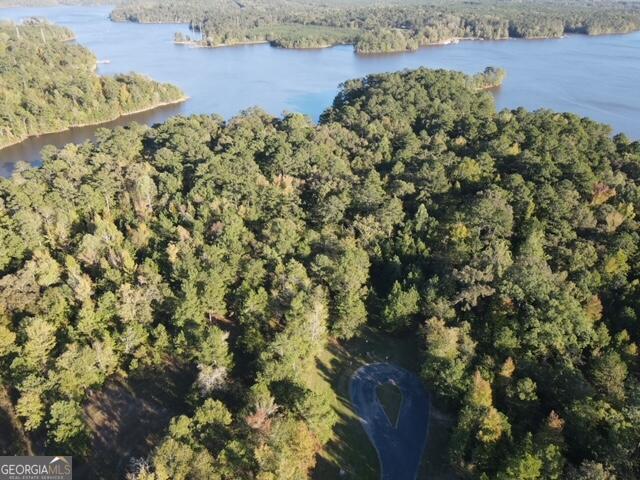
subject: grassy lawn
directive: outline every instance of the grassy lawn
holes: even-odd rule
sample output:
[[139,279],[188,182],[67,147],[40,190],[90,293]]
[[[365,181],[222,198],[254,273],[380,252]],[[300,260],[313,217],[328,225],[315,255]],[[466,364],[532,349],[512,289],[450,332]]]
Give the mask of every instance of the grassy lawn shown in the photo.
[[[334,436],[319,456],[313,478],[320,480],[344,479],[379,480],[379,466],[377,456],[351,405],[348,388],[351,375],[362,365],[378,362],[389,362],[410,370],[416,372],[420,361],[419,356],[418,341],[415,336],[393,337],[381,334],[370,328],[366,328],[360,337],[347,342],[333,342],[319,358],[317,368],[309,380],[317,389],[332,389],[335,393],[334,409],[339,419],[334,429]],[[449,475],[446,459],[446,449],[451,423],[448,416],[437,412],[436,421],[432,420],[430,426],[428,445],[420,478],[439,479],[456,478]],[[383,395],[387,397],[387,391]]]
[[389,420],[392,425],[397,425],[397,421],[402,403],[402,394],[398,387],[390,383],[385,383],[377,387],[376,392],[379,399]]

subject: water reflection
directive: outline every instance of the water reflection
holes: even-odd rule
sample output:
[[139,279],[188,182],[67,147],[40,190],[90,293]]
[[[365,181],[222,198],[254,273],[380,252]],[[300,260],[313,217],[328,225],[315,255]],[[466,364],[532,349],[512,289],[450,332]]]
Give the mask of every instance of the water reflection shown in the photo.
[[94,138],[95,133],[98,128],[111,128],[126,125],[134,121],[143,124],[151,125],[162,122],[168,118],[182,113],[184,105],[178,104],[158,108],[153,110],[123,117],[116,120],[95,126],[78,127],[62,132],[48,134],[32,137],[25,141],[0,150],[0,176],[6,177],[10,175],[18,161],[27,161],[34,165],[39,165],[42,159],[41,154],[42,148],[47,145],[53,145],[57,147],[62,147],[70,143],[81,143]]

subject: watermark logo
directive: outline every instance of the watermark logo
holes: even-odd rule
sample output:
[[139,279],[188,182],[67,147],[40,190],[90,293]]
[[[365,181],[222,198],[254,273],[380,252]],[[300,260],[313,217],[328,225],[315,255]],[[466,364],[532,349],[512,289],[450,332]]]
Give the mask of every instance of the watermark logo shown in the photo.
[[0,480],[72,480],[72,457],[68,456],[0,456]]

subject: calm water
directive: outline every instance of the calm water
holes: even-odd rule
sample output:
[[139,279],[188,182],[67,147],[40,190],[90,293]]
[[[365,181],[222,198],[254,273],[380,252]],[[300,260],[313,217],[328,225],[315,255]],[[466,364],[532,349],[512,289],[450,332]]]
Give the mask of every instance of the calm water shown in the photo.
[[[40,16],[73,29],[80,43],[93,50],[99,59],[112,61],[99,67],[99,73],[105,75],[134,71],[180,86],[192,99],[183,104],[129,117],[107,124],[111,126],[127,123],[133,120],[153,124],[177,114],[216,113],[230,117],[251,106],[258,106],[276,115],[286,111],[299,111],[316,118],[331,103],[341,82],[368,74],[422,66],[453,69],[475,74],[489,65],[504,67],[509,77],[495,94],[498,108],[525,107],[529,109],[548,108],[580,114],[610,124],[616,132],[621,131],[636,139],[640,139],[640,34],[595,37],[573,36],[559,40],[524,40],[464,42],[454,45],[427,48],[411,53],[370,56],[356,56],[349,45],[320,50],[287,50],[258,45],[216,49],[200,49],[174,45],[172,41],[175,31],[188,32],[185,25],[146,25],[113,23],[108,20],[109,7],[0,8],[0,18],[17,20],[30,16]],[[0,174],[8,175],[18,159],[38,164],[42,146],[48,144],[62,145],[91,139],[96,126],[35,138],[0,151]]]

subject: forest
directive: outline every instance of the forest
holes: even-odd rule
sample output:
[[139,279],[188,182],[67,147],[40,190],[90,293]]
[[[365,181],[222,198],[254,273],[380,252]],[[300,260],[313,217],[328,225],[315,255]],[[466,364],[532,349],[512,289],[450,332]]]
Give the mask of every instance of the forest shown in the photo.
[[119,5],[130,1],[132,0],[0,0],[0,8],[27,7],[55,6],[66,5],[77,5],[88,6],[105,4],[106,5]]
[[[96,142],[44,150],[42,168],[19,165],[10,179],[0,179],[0,395],[3,454],[68,452],[90,478],[111,478],[115,467],[130,480],[231,479],[296,480],[313,476],[316,460],[341,420],[331,407],[337,394],[313,381],[322,351],[373,329],[389,341],[408,336],[417,339],[421,358],[415,364],[436,402],[455,412],[446,461],[460,477],[481,480],[553,479],[594,480],[631,479],[640,477],[640,250],[640,144],[589,119],[554,111],[496,110],[492,95],[484,90],[504,75],[493,68],[472,78],[457,72],[420,69],[347,81],[318,124],[297,113],[277,118],[253,109],[227,121],[217,116],[176,117],[153,128],[139,125],[99,131]],[[134,459],[123,458],[127,443],[136,445]]]
[[177,42],[211,47],[256,42],[269,42],[275,46],[287,48],[321,48],[338,44],[353,44],[356,52],[365,54],[414,50],[420,47],[465,39],[558,38],[571,33],[594,35],[610,33],[624,33],[640,30],[640,3],[609,0],[588,3],[572,0],[558,2],[546,0],[507,1],[483,0],[476,2],[455,1],[413,2],[400,1],[367,5],[354,0],[338,0],[326,3],[301,0],[251,0],[244,2],[229,0],[191,0],[179,4],[157,0],[153,2],[134,1],[115,8],[111,15],[112,20],[157,23],[190,23],[192,34],[190,38],[178,37]]
[[0,22],[0,96],[0,148],[23,140],[29,136],[64,130],[70,127],[105,122],[125,114],[151,108],[166,103],[181,101],[185,95],[175,86],[158,83],[140,75],[132,74],[104,77],[96,74],[96,58],[89,50],[73,42],[74,34],[68,29],[50,24],[41,19],[30,19],[20,24]]

